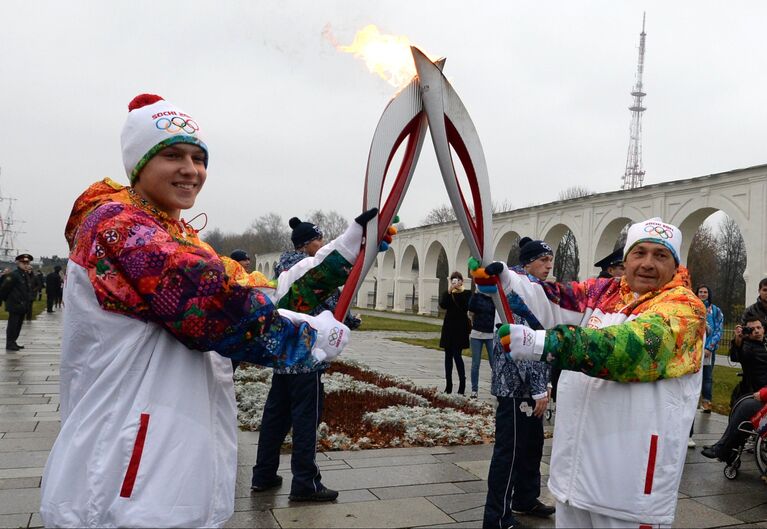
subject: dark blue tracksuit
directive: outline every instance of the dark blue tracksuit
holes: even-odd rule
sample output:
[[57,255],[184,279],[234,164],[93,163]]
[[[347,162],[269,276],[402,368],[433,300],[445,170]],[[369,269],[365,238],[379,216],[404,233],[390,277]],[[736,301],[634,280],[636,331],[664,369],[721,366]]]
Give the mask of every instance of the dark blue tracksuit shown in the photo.
[[267,398],[263,415],[259,440],[256,463],[253,469],[252,483],[263,485],[273,480],[279,467],[280,448],[292,426],[293,430],[293,443],[291,459],[291,469],[293,477],[291,487],[291,495],[305,495],[322,490],[320,470],[316,464],[317,427],[322,416],[324,393],[321,378],[323,370],[306,373],[279,374],[275,372],[272,377],[272,385]]
[[[541,362],[525,361],[516,362],[507,358],[497,338],[491,358],[492,374],[491,393],[497,397],[495,444],[488,475],[488,490],[484,512],[483,528],[504,528],[517,524],[511,510],[527,511],[535,505],[540,493],[541,480],[540,469],[544,438],[542,418],[536,417],[532,414],[535,404],[533,396],[545,394],[550,374],[548,365]],[[535,328],[540,326],[515,293],[507,297],[518,322]]]

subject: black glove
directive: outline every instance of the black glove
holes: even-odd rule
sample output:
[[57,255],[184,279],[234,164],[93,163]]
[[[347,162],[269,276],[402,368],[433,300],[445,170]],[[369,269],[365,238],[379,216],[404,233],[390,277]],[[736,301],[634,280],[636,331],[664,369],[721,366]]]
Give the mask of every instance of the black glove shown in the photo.
[[361,226],[365,227],[368,222],[378,213],[378,208],[374,207],[364,212],[354,219],[356,223],[360,224]]
[[503,263],[496,261],[485,267],[485,272],[489,275],[499,275],[503,270]]

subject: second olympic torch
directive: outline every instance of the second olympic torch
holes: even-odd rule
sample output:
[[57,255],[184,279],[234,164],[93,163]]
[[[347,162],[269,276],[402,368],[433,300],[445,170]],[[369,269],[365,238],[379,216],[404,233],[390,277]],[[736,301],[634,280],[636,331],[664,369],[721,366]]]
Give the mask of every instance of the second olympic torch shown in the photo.
[[[379,214],[367,223],[360,256],[355,263],[337,304],[335,315],[341,321],[358,291],[360,283],[375,262],[379,245],[400,206],[412,178],[428,127],[430,131],[442,177],[458,222],[472,254],[484,266],[493,260],[492,205],[487,168],[479,137],[467,110],[442,72],[444,59],[433,62],[417,48],[411,47],[417,74],[389,103],[382,114],[372,140],[368,160],[363,201],[363,210],[378,206]],[[382,197],[385,180],[395,153],[405,140],[404,153],[388,196]],[[497,311],[504,322],[514,321],[502,290],[498,287],[492,295]],[[458,180],[451,153],[451,146],[457,155],[465,171],[468,182],[470,198],[468,203]]]

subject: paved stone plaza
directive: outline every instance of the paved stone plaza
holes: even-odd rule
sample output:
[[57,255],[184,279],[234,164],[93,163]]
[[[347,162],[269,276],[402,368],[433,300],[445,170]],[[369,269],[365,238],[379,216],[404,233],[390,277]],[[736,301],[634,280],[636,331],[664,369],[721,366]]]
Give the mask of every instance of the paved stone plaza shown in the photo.
[[[486,487],[485,480],[493,445],[376,450],[320,453],[317,459],[326,485],[341,492],[337,503],[321,505],[289,503],[289,455],[283,455],[280,473],[287,478],[281,489],[253,495],[249,487],[259,433],[241,431],[235,511],[228,527],[480,527]],[[27,347],[19,353],[0,351],[0,527],[39,527],[41,522],[38,511],[42,470],[59,427],[58,367],[61,314],[42,314],[36,321],[26,323],[19,341]],[[760,480],[751,455],[747,458],[736,481],[727,481],[722,474],[723,465],[703,458],[698,449],[689,451],[681,486],[675,527],[758,527],[767,525],[767,488]],[[355,332],[346,356],[392,374],[406,376],[421,385],[443,386],[443,353],[390,341],[387,336],[408,334]],[[726,422],[725,416],[698,414],[695,439],[700,446],[718,438]],[[489,401],[489,367],[486,362],[481,368],[480,396]],[[519,519],[531,527],[553,527],[553,520]],[[548,474],[549,439],[544,451],[543,474]],[[544,487],[543,500],[551,501]]]

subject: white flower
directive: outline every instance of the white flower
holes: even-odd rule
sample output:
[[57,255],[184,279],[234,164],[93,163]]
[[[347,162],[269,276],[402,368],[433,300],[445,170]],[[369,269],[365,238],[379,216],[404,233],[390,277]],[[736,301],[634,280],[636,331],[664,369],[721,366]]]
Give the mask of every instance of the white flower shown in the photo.
[[[494,409],[488,404],[460,396],[440,394],[433,388],[423,388],[404,378],[382,374],[354,361],[346,359],[334,363],[342,363],[368,373],[389,387],[381,387],[337,371],[324,376],[325,392],[329,395],[340,392],[357,394],[364,400],[365,396],[396,397],[394,401],[407,403],[365,413],[362,420],[369,424],[373,432],[383,426],[404,430],[404,434],[388,440],[388,446],[427,446],[457,444],[475,444],[485,442],[494,435]],[[238,403],[238,418],[242,429],[259,430],[265,402],[270,388],[272,370],[255,366],[247,366],[237,370],[234,375],[235,391]],[[356,440],[341,432],[331,430],[327,423],[321,422],[318,428],[318,438],[324,446],[332,450],[358,450],[381,445],[380,432],[372,438],[364,436]],[[292,440],[289,435],[286,444],[290,444]]]

